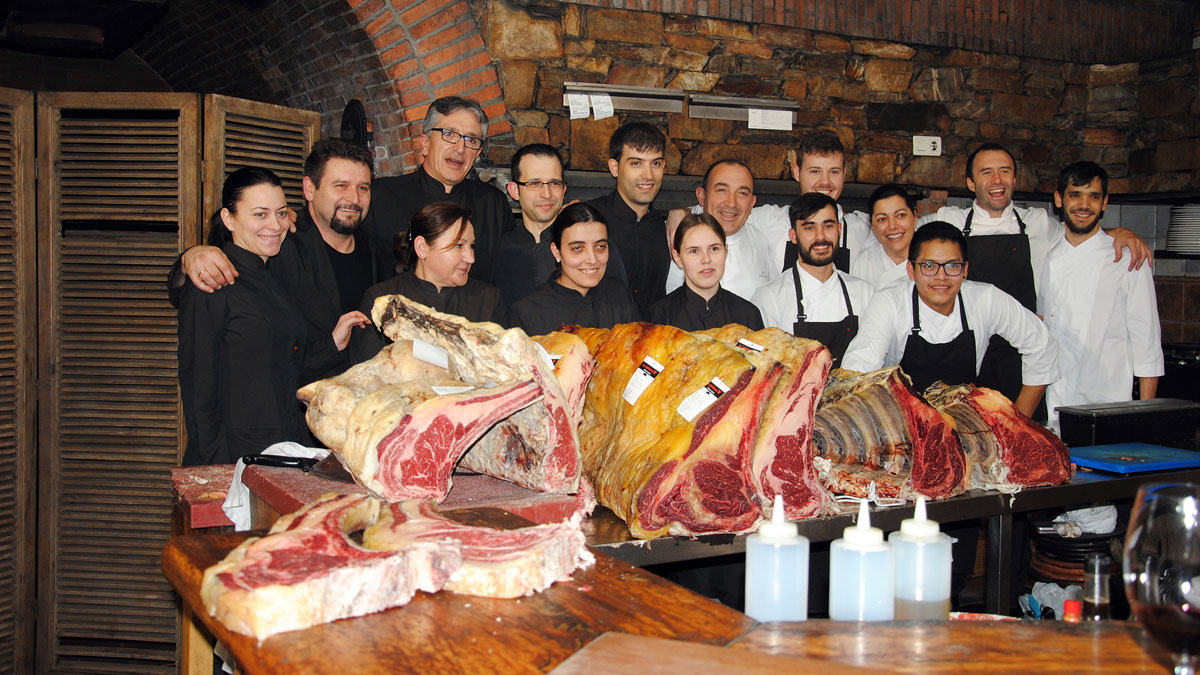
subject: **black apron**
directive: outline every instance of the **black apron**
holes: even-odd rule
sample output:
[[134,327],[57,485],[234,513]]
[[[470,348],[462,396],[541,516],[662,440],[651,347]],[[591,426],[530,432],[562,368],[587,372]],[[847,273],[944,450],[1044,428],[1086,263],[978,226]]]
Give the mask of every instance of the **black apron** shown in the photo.
[[839,274],[838,279],[842,292],[847,314],[843,320],[835,322],[815,322],[807,321],[803,306],[803,293],[798,268],[793,266],[793,278],[797,303],[797,314],[793,329],[794,336],[817,340],[828,348],[833,358],[834,367],[840,367],[840,362],[849,344],[857,333],[859,326],[858,317],[854,313],[846,285]]
[[[967,238],[970,258],[970,280],[990,283],[1013,297],[1031,312],[1036,312],[1036,290],[1026,226],[1014,209],[1019,230],[1018,234],[971,236],[971,226],[974,212],[973,207],[967,215],[962,234]],[[998,390],[1014,402],[1022,389],[1022,365],[1020,353],[999,335],[992,335],[976,380],[978,385]]]
[[[846,240],[847,236],[845,218],[841,218],[840,238],[835,253],[834,264],[837,269],[845,273],[850,274],[850,251],[847,246]],[[795,267],[799,254],[798,246],[789,239],[785,248],[785,259],[783,267],[783,272]]]
[[974,336],[965,314],[965,303],[960,293],[958,298],[961,333],[948,343],[938,344],[929,343],[920,336],[918,293],[914,287],[912,298],[913,326],[899,365],[912,381],[914,389],[922,394],[928,386],[939,380],[950,386],[974,382],[976,378],[976,352]]

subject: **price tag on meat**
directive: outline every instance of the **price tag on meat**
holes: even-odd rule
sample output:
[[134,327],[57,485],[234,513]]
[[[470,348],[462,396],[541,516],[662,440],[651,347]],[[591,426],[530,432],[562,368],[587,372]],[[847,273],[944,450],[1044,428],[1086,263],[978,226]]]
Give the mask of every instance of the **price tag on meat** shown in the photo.
[[656,376],[664,370],[663,365],[650,356],[646,356],[630,378],[623,392],[623,398],[629,405],[634,405],[642,394],[647,389]]
[[546,363],[552,368],[554,368],[561,357],[561,354],[550,354],[541,344],[534,342],[535,347],[544,361]]
[[747,349],[759,352],[764,351],[764,347],[756,343],[745,338],[742,338],[737,341],[737,346]]
[[677,408],[677,412],[689,422],[693,421],[698,415],[719,399],[720,396],[729,391],[729,387],[718,378],[714,378],[709,383],[686,398]]
[[439,367],[447,370],[449,366],[447,351],[443,348],[423,341],[418,339],[413,339],[413,356],[418,359]]
[[476,386],[444,386],[436,385],[431,387],[434,392],[439,395],[448,395],[464,393],[474,390]]

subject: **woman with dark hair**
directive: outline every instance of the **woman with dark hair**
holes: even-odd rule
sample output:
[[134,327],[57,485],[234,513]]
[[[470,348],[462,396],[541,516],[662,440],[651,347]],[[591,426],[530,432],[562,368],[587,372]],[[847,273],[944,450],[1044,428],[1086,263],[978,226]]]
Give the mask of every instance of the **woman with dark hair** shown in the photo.
[[[442,312],[463,317],[469,321],[503,323],[507,308],[496,287],[468,276],[475,259],[474,249],[475,238],[470,209],[452,202],[437,202],[423,207],[414,215],[407,232],[396,234],[394,246],[399,273],[396,277],[371,286],[364,295],[360,310],[369,317],[376,300],[385,295],[398,294]],[[375,355],[388,341],[378,330],[356,330],[352,345],[352,360],[361,362]]]
[[551,227],[551,251],[560,266],[556,276],[513,305],[509,314],[508,325],[521,328],[529,335],[542,335],[557,330],[563,325],[609,328],[616,324],[638,321],[639,315],[628,288],[623,283],[605,275],[609,258],[608,229],[603,215],[594,207],[584,203],[575,203],[562,210]]
[[686,331],[698,331],[721,327],[735,322],[760,331],[764,325],[759,310],[747,300],[721,287],[727,253],[725,232],[718,221],[707,213],[686,215],[674,231],[671,256],[684,272],[684,284],[650,307],[647,320],[654,323],[674,326]]
[[278,176],[263,168],[242,168],[227,176],[222,192],[222,206],[210,222],[209,245],[219,246],[238,272],[238,282],[206,294],[187,284],[182,293],[178,315],[178,374],[188,439],[183,465],[231,463],[281,441],[311,442],[295,392],[298,388],[307,335],[305,319],[281,283],[267,272],[270,259],[279,253],[290,227],[285,196]]

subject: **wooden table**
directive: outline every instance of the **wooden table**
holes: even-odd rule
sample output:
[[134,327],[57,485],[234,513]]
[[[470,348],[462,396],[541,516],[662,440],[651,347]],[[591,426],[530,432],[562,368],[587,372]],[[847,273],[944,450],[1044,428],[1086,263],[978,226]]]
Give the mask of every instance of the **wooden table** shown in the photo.
[[534,596],[512,600],[477,598],[444,592],[435,594],[419,593],[410,604],[380,613],[272,636],[259,645],[253,639],[228,631],[206,613],[198,593],[203,570],[221,559],[246,537],[241,534],[174,536],[163,553],[163,569],[185,603],[216,637],[229,646],[245,673],[336,673],[361,675],[403,672],[529,672],[550,670],[600,635],[612,631],[724,646],[755,625],[747,616],[600,552],[595,565]]

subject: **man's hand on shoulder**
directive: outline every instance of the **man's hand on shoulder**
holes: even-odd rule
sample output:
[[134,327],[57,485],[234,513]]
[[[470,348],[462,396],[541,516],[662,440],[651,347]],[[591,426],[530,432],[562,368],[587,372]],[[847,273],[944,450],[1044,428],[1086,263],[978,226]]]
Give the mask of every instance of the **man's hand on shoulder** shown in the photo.
[[201,245],[188,248],[181,256],[181,268],[196,288],[207,293],[212,293],[217,289],[234,283],[238,273],[224,253],[218,248],[210,246]]
[[1147,244],[1139,237],[1130,230],[1125,228],[1115,228],[1106,231],[1114,240],[1114,249],[1115,253],[1114,262],[1120,261],[1123,256],[1123,249],[1128,248],[1130,252],[1129,272],[1140,268],[1148,261],[1153,268],[1153,253]]
[[691,212],[688,208],[676,208],[669,211],[666,218],[666,234],[669,248],[673,248],[674,235],[677,228],[683,218]]

